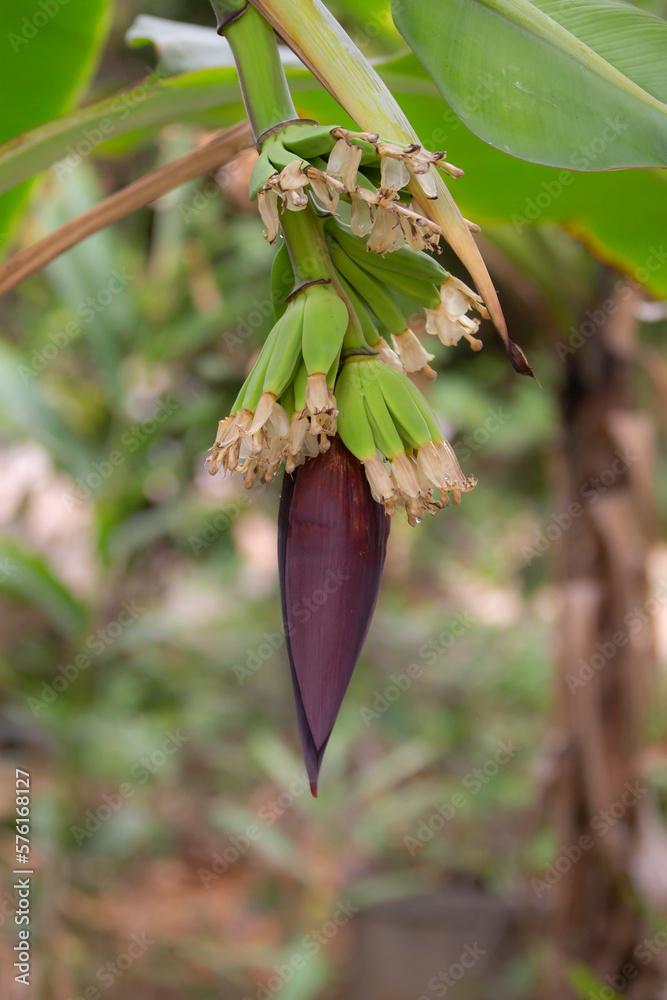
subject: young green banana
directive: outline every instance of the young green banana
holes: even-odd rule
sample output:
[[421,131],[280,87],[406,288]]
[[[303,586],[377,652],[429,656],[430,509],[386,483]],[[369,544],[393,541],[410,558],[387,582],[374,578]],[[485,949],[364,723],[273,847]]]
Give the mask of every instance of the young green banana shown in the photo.
[[302,349],[303,359],[309,376],[318,373],[327,374],[339,355],[350,319],[347,306],[331,285],[318,284],[309,287],[301,294],[305,300],[303,323]]
[[305,397],[307,381],[307,373],[305,365],[302,360],[297,366],[292,384],[294,393],[294,412],[300,413],[305,409],[306,403]]
[[[434,283],[411,275],[408,270],[385,266],[385,258],[378,254],[367,252],[364,248],[364,243],[358,238],[350,234],[349,238],[339,229],[333,233],[333,237],[346,254],[357,264],[378,280],[416,304],[433,309],[440,304],[440,290]],[[400,251],[393,251],[388,257],[396,255]],[[415,251],[409,250],[417,256]]]
[[368,347],[377,343],[380,337],[380,335],[366,306],[354,289],[346,279],[339,275],[339,279],[344,290],[349,298],[360,324],[362,336]]
[[[407,406],[406,392],[411,397],[413,404],[425,422],[430,440],[437,442],[443,440],[443,434],[435,414],[428,402],[410,379],[387,367],[390,377],[386,377],[384,369],[381,376],[386,387],[387,398],[400,400],[401,412],[407,414],[411,412]],[[411,431],[417,432],[417,426],[416,422]],[[405,407],[401,406],[404,401]],[[410,427],[405,429],[410,431]]]
[[385,365],[377,373],[379,388],[391,414],[403,438],[411,448],[417,448],[426,441],[431,440],[431,432],[422,411],[422,407],[417,405],[416,395],[418,394],[423,402],[424,406],[428,407],[428,403],[414,388],[408,377]]
[[311,159],[316,156],[327,156],[333,147],[336,141],[332,135],[330,126],[294,124],[284,129],[282,133],[282,144],[296,156]]
[[387,459],[391,460],[398,454],[405,451],[403,442],[389,410],[379,383],[379,376],[377,370],[380,366],[385,367],[381,362],[370,361],[360,368],[361,383],[365,407],[372,427],[377,448]]
[[280,332],[276,322],[269,333],[251,369],[238,394],[230,413],[234,414],[243,408],[248,409],[254,412],[262,390],[269,362]]
[[448,272],[433,258],[423,251],[416,251],[407,246],[403,246],[382,256],[366,250],[367,240],[356,237],[345,223],[331,218],[326,221],[325,228],[328,234],[334,238],[353,259],[362,262],[368,258],[374,261],[386,271],[395,271],[419,280],[440,286],[449,278]]
[[331,241],[329,245],[332,262],[341,275],[350,283],[375,316],[391,333],[398,334],[404,331],[407,325],[403,314],[388,289],[379,281],[351,259],[335,242]]
[[276,397],[280,396],[292,379],[300,358],[303,327],[304,309],[304,295],[299,295],[288,303],[287,309],[276,325],[279,330],[278,337],[269,362],[264,380],[263,393],[271,393]]
[[266,151],[261,152],[252,169],[249,185],[249,196],[250,200],[255,200],[259,192],[264,186],[268,179],[276,173],[276,167],[271,161]]
[[365,254],[364,258],[358,261],[359,265],[365,269],[370,274],[396,292],[416,304],[425,308],[434,309],[440,304],[440,292],[438,287],[431,282],[426,282],[399,271],[383,267],[380,262],[382,258],[377,254]]
[[293,382],[287,386],[287,387],[280,397],[279,401],[289,418],[295,412],[295,400]]
[[292,292],[295,282],[294,274],[286,243],[282,241],[273,259],[271,273],[271,297],[273,305],[274,317],[276,321],[283,315],[287,307],[286,297]]
[[359,369],[361,363],[350,360],[344,364],[336,382],[335,389],[336,398],[339,409],[338,422],[338,433],[346,446],[360,461],[365,462],[378,454],[373,431],[365,407]]

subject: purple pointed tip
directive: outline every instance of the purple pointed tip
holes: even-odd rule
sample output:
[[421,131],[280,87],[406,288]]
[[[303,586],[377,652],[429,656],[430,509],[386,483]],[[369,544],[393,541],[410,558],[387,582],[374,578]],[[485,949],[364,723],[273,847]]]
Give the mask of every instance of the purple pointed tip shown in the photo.
[[336,436],[329,450],[284,478],[279,515],[278,550],[284,630],[295,699],[298,727],[312,794],[317,797],[318,776],[325,749],[366,636],[379,591],[390,521],[383,506],[374,501],[362,466]]

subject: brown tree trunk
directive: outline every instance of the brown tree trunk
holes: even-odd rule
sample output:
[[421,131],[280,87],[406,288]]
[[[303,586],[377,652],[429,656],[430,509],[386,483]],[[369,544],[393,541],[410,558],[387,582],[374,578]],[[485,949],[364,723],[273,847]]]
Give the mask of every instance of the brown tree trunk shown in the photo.
[[659,905],[663,901],[644,869],[647,834],[656,828],[654,803],[644,778],[649,712],[655,690],[652,618],[660,603],[660,594],[652,593],[646,564],[656,533],[651,481],[654,428],[650,417],[633,409],[632,376],[637,357],[635,305],[639,295],[630,285],[619,282],[599,313],[601,320],[593,336],[572,341],[560,352],[566,365],[562,403],[562,443],[556,462],[556,513],[549,526],[557,548],[557,572],[562,598],[558,653],[554,780],[551,800],[558,842],[548,897],[553,908],[557,957],[553,997],[569,998],[568,970],[582,962],[609,991],[590,995],[613,996],[612,986],[634,1000],[656,998],[660,961],[640,962],[636,949],[646,935],[637,895]]

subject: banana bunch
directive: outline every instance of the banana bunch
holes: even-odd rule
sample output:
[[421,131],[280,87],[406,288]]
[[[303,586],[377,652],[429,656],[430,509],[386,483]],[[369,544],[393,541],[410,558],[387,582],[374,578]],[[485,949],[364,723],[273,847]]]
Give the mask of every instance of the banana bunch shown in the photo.
[[[384,141],[375,133],[355,132],[339,127],[321,126],[313,122],[294,122],[264,139],[250,180],[250,197],[258,199],[259,210],[266,227],[265,237],[273,244],[280,230],[279,205],[282,210],[299,211],[309,206],[307,187],[325,211],[335,212],[341,198],[351,201],[351,228],[356,236],[369,236],[369,250],[383,254],[406,244],[416,250],[431,248],[437,251],[441,228],[425,216],[416,204],[411,203],[406,186],[415,179],[425,198],[437,198],[437,191],[432,168],[437,167],[458,178],[464,172],[446,161],[442,152],[431,153],[415,143],[406,146]],[[467,223],[472,230],[478,231],[480,227]]]
[[429,377],[425,367],[432,356],[428,356],[412,332],[406,329],[406,323],[392,293],[397,293],[406,299],[424,308],[426,316],[426,331],[439,337],[442,343],[451,346],[464,337],[477,352],[483,344],[476,336],[480,321],[466,315],[472,307],[487,319],[488,315],[480,296],[448,272],[433,258],[404,245],[383,257],[368,251],[369,240],[358,239],[341,220],[331,217],[324,223],[332,259],[340,273],[362,299],[365,306],[389,332],[406,371],[421,371]]
[[[426,310],[425,330],[450,345],[465,336],[475,350],[482,346],[475,336],[480,321],[467,316],[471,308],[486,316],[482,299],[422,250],[436,244],[441,230],[407,203],[406,185],[417,180],[425,197],[435,196],[434,166],[458,173],[439,153],[382,141],[377,135],[297,121],[265,137],[251,177],[251,196],[257,196],[270,243],[282,228],[285,238],[274,257],[271,278],[274,324],[228,416],[221,421],[208,460],[209,472],[242,473],[249,489],[257,477],[268,483],[284,461],[287,473],[328,449],[335,434],[363,464],[375,499],[391,513],[403,506],[412,524],[447,504],[449,492],[456,503],[475,481],[464,477],[449,444],[443,438],[432,410],[405,373],[419,372],[428,379],[435,379],[431,355],[407,324],[403,299]],[[350,202],[349,225],[335,213],[342,198]],[[307,213],[282,222],[278,211]]]
[[[435,415],[426,400],[406,376],[378,360],[364,356],[351,356],[345,360],[336,384],[336,394],[339,406],[338,433],[345,446],[363,465],[374,499],[384,504],[388,514],[394,514],[399,505],[405,508],[411,526],[419,523],[427,513],[433,513],[447,505],[449,492],[455,505],[461,502],[461,493],[473,489],[477,480],[464,477],[451,445],[443,438]],[[390,463],[389,472],[383,459]]]
[[231,414],[219,423],[216,439],[208,458],[209,472],[241,472],[249,489],[258,474],[264,482],[270,482],[284,459],[288,471],[329,448],[329,438],[336,433],[336,402],[333,393],[343,342],[349,323],[348,307],[330,284],[312,283],[288,298],[234,404]]

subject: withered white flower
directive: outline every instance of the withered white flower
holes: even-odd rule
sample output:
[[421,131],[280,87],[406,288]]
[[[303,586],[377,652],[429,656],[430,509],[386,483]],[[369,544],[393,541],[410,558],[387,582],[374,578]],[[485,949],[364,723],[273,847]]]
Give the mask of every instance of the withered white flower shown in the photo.
[[264,235],[266,239],[270,244],[274,243],[280,229],[278,206],[278,196],[275,191],[268,189],[259,192],[257,200],[260,214],[266,228]]
[[427,363],[435,357],[426,351],[421,342],[411,329],[407,328],[400,335],[392,335],[392,340],[396,352],[405,371],[410,372],[421,372],[427,379],[433,380],[437,377],[435,372]]
[[354,236],[363,237],[369,234],[373,226],[373,221],[369,204],[364,199],[356,197],[352,200],[350,225]]
[[331,175],[340,177],[347,190],[353,192],[356,186],[357,173],[363,152],[361,148],[342,136],[336,142],[329,156],[326,172]]
[[378,352],[380,360],[384,363],[393,368],[401,373],[405,371],[399,356],[389,345],[383,337],[380,337],[378,341],[372,345],[372,349]]
[[474,319],[466,315],[472,307],[487,319],[488,314],[480,296],[461,281],[451,275],[441,287],[441,302],[434,310],[426,309],[426,332],[432,335],[436,335],[445,346],[455,346],[463,337],[469,341],[473,350],[478,351],[483,347],[482,341],[475,336],[480,324],[479,319]]

